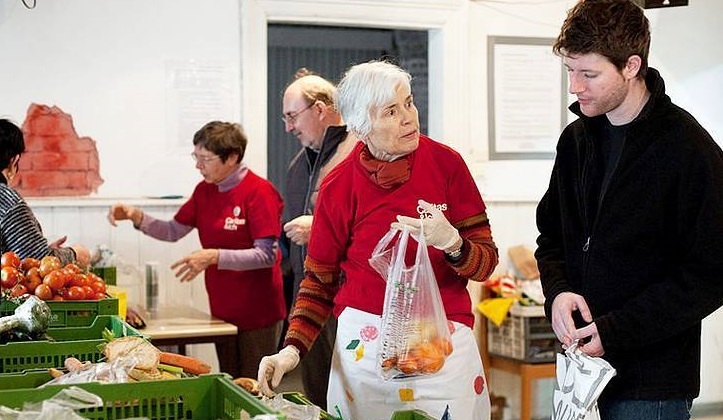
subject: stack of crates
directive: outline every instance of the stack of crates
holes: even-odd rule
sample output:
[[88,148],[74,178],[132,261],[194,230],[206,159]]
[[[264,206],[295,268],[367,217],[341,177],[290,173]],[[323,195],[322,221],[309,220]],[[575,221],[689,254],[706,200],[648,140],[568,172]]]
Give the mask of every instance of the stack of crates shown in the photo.
[[[234,420],[261,415],[268,415],[267,419],[285,420],[285,416],[274,412],[253,396],[232,382],[228,374],[208,374],[192,377],[169,380],[147,381],[131,383],[87,383],[74,385],[101,398],[104,406],[87,408],[76,410],[77,414],[84,418],[98,420],[145,418],[154,420],[207,419],[223,419]],[[36,403],[53,398],[57,393],[72,385],[50,385],[39,388],[31,388],[43,380],[42,375],[48,375],[43,370],[12,375],[4,375],[6,380],[0,381],[0,405],[16,409],[21,408],[26,403]],[[20,385],[20,389],[12,389],[14,384]]]
[[[170,380],[123,383],[91,383],[68,385],[50,385],[37,388],[52,379],[48,368],[63,368],[66,357],[74,357],[82,361],[98,362],[103,360],[102,348],[105,343],[104,330],[110,331],[114,337],[135,336],[143,335],[118,316],[118,298],[108,298],[96,301],[46,301],[51,310],[51,321],[46,340],[10,342],[0,345],[0,405],[20,410],[25,403],[34,403],[49,399],[64,389],[73,386],[78,386],[100,397],[104,401],[104,406],[78,410],[78,414],[84,418],[100,420],[145,417],[155,420],[211,418],[220,419],[239,419],[243,415],[251,417],[261,414],[268,414],[278,420],[284,420],[284,416],[275,413],[250,394],[232,382],[227,374],[213,374]],[[1,316],[12,315],[18,304],[4,300],[0,305]]]
[[549,322],[545,317],[543,306],[523,306],[515,304],[511,308],[507,318],[499,327],[489,320],[487,329],[488,349],[490,354],[509,358],[529,363],[548,363],[555,362],[556,354],[560,349],[559,344]]

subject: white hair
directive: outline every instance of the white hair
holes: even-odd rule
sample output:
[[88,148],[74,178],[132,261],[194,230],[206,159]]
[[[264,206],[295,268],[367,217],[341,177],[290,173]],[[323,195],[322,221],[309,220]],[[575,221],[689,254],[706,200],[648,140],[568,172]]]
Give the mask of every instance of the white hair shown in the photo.
[[411,75],[396,65],[382,61],[372,61],[355,65],[348,69],[340,83],[338,84],[335,99],[336,106],[349,130],[363,141],[371,131],[371,117],[373,109],[384,105],[394,98],[397,88],[401,85],[411,90]]

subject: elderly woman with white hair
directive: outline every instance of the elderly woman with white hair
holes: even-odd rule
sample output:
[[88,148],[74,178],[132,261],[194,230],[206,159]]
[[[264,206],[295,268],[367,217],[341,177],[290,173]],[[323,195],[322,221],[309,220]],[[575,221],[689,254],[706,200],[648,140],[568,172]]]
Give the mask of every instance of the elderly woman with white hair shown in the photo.
[[[389,419],[394,411],[417,407],[435,418],[487,420],[490,414],[489,395],[481,361],[472,330],[474,319],[466,286],[468,281],[485,281],[496,266],[498,257],[482,197],[461,156],[450,148],[420,134],[418,112],[411,93],[411,76],[398,66],[385,62],[373,61],[351,67],[338,86],[335,102],[350,132],[360,141],[350,155],[325,178],[318,199],[305,266],[307,275],[302,282],[283,348],[277,355],[264,357],[259,367],[259,381],[263,391],[270,395],[285,373],[293,369],[312,345],[322,326],[332,313],[339,319],[327,400],[328,411],[347,419]],[[450,328],[453,350],[438,373],[427,376],[409,377],[402,381],[385,381],[376,368],[386,282],[368,261],[379,240],[389,231],[391,224],[409,226],[414,234],[423,222],[424,234]]]

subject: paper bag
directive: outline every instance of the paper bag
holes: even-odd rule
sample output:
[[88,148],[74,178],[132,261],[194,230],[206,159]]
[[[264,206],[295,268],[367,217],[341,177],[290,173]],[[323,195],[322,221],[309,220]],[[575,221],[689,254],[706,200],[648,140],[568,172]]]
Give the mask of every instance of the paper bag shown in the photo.
[[553,409],[552,420],[600,420],[597,400],[606,385],[616,373],[615,369],[604,359],[586,355],[577,349],[577,343],[575,343],[566,350],[565,354],[557,354],[556,379],[553,395]]

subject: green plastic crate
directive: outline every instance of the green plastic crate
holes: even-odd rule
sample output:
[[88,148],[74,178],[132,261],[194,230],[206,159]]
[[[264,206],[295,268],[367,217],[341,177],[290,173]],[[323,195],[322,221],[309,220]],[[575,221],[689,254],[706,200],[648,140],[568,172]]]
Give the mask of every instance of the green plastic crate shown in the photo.
[[[283,398],[296,404],[305,405],[314,405],[304,394],[297,392],[284,392],[281,394]],[[323,410],[321,410],[320,416],[320,420],[339,420],[339,418],[334,416]]]
[[107,285],[116,285],[117,272],[116,267],[91,267],[90,271],[101,277]]
[[139,332],[116,315],[102,315],[95,318],[95,322],[91,326],[79,327],[50,328],[46,334],[55,341],[44,340],[36,341],[14,342],[0,345],[0,373],[20,372],[29,369],[63,368],[65,357],[75,357],[82,361],[98,362],[102,355],[99,345],[106,343],[102,335],[103,329],[111,330],[116,338],[126,336],[141,336]]
[[394,412],[390,420],[436,420],[432,417],[431,417],[423,411],[414,409],[416,410],[406,410],[398,411]]
[[[88,326],[92,324],[95,320],[96,316],[103,315],[119,315],[119,307],[118,298],[113,297],[109,297],[104,299],[92,301],[88,300],[78,301],[46,301],[51,311],[50,327],[65,327]],[[18,305],[13,302],[3,300],[0,304],[0,316],[4,316],[13,315]]]
[[[243,389],[232,382],[230,376],[223,374],[210,374],[178,379],[115,384],[93,383],[79,384],[75,385],[100,397],[104,402],[104,407],[77,410],[77,413],[84,418],[98,420],[144,417],[154,420],[208,419],[240,419],[242,411],[248,413],[251,417],[262,414],[276,415],[277,420],[285,420],[285,416],[273,411]],[[18,409],[26,402],[39,402],[50,398],[68,385],[50,385],[42,388],[32,389],[0,390],[0,405]]]
[[46,369],[38,369],[36,370],[31,370],[27,371],[3,374],[0,374],[0,390],[10,390],[26,388],[34,388],[42,385],[53,379],[48,370]]

